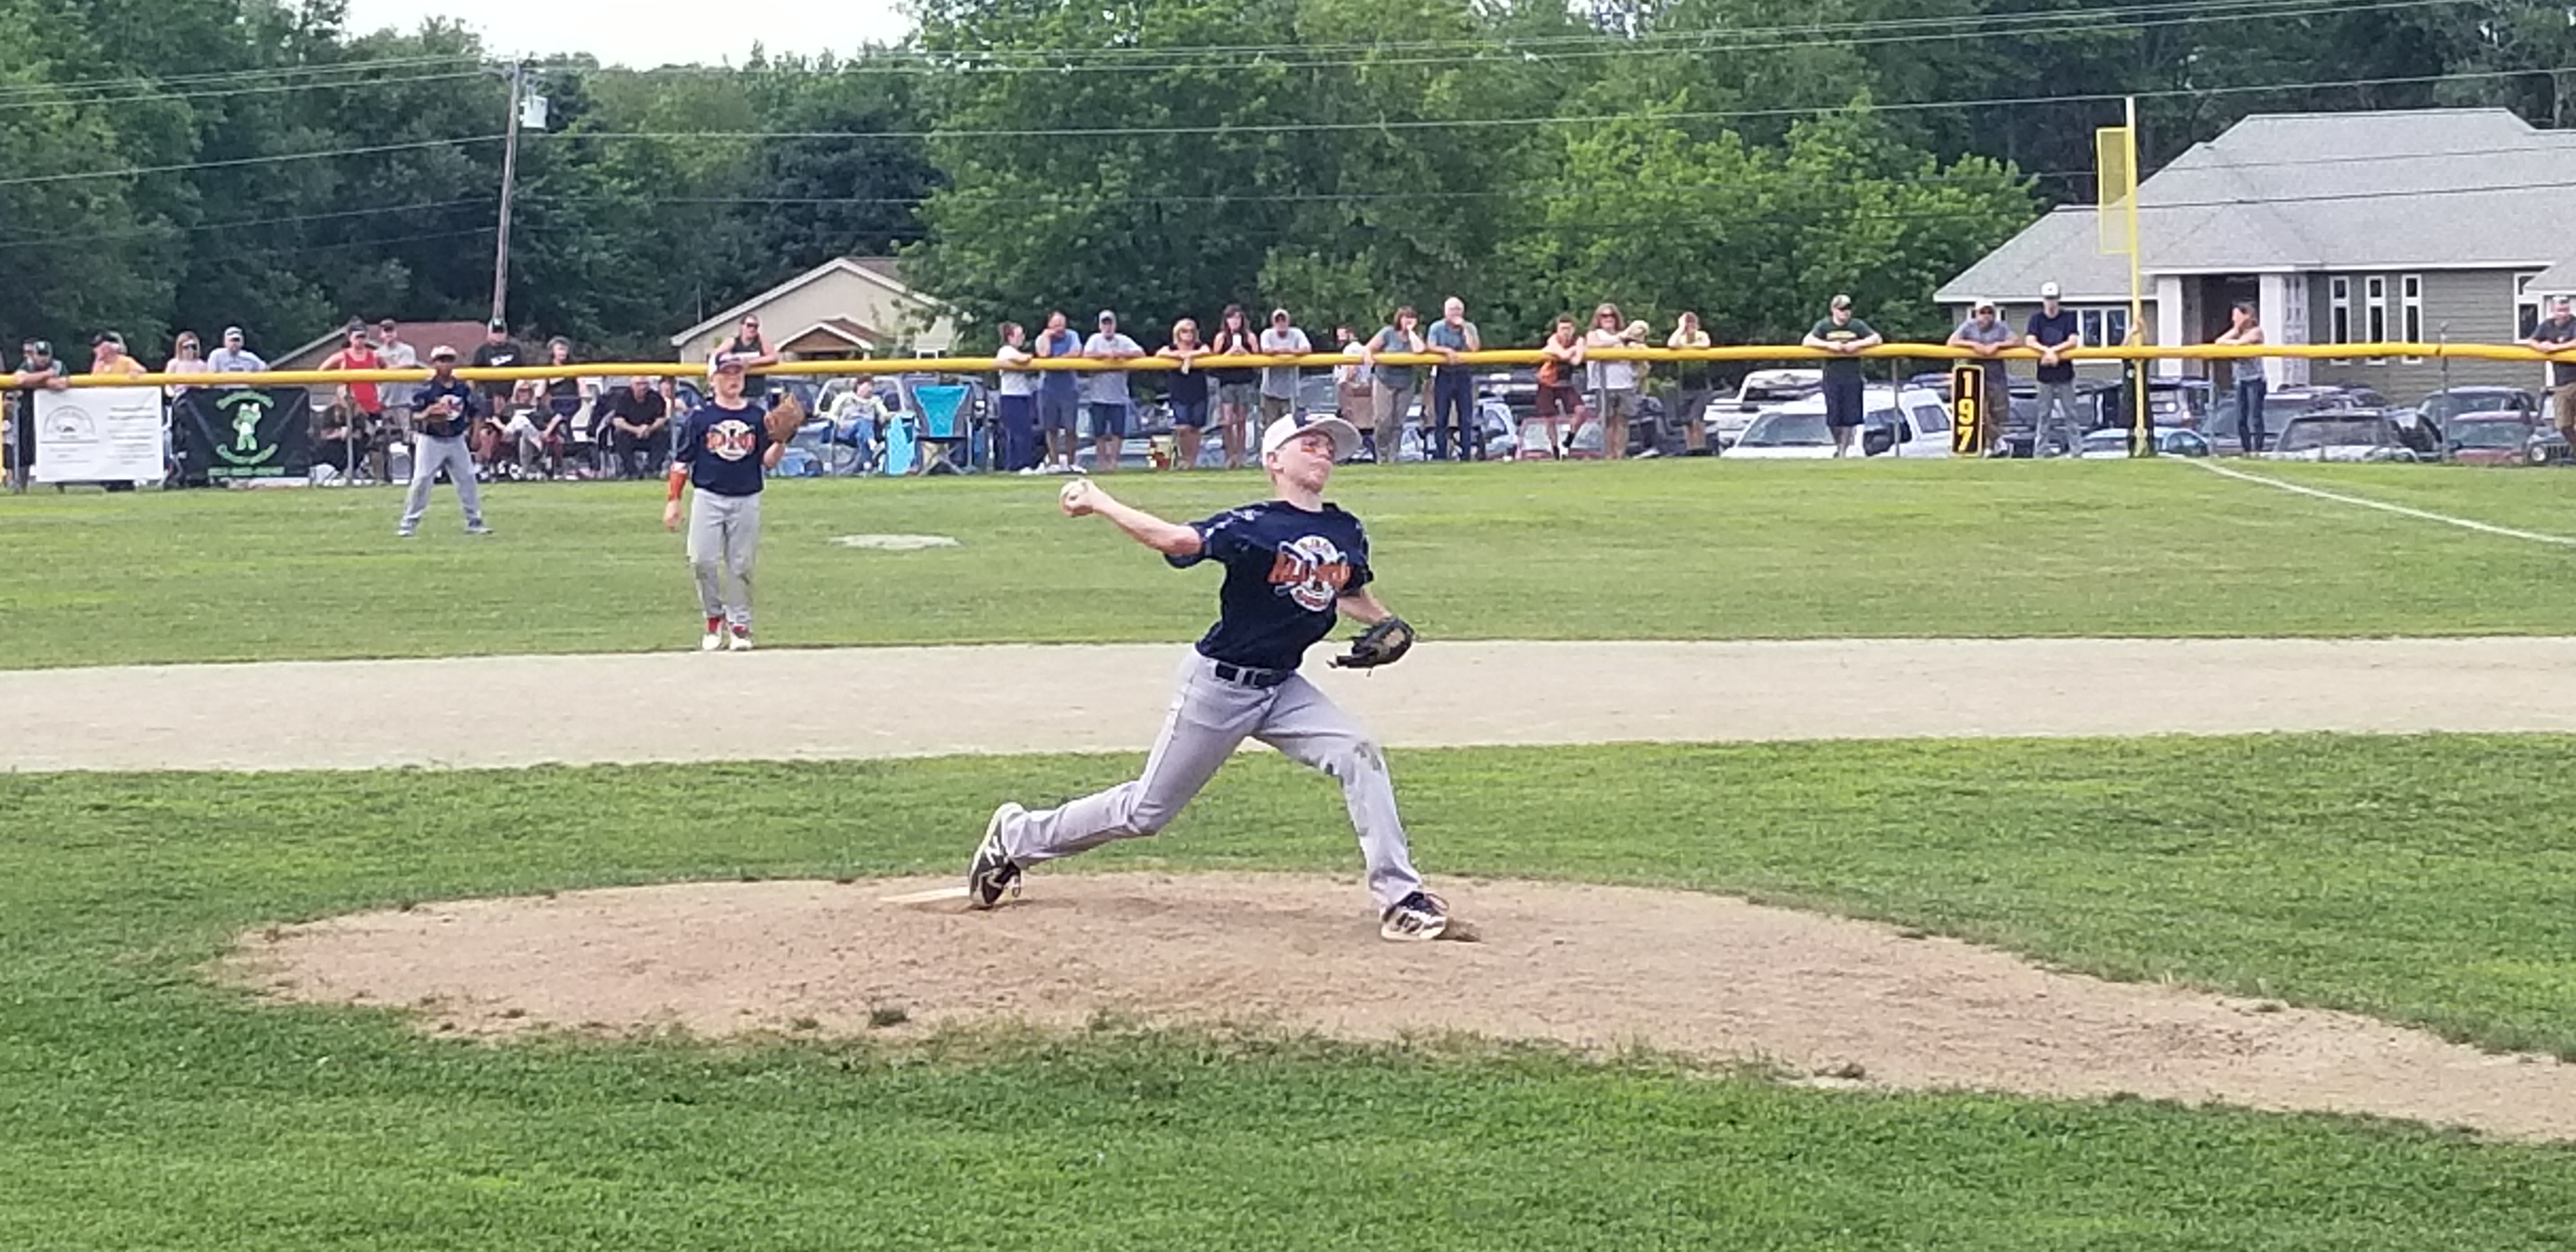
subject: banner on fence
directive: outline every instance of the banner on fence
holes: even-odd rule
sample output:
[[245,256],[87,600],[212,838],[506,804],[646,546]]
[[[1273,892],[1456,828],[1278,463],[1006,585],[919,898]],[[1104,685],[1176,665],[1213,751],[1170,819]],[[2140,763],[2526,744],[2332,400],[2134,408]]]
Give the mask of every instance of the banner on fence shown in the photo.
[[173,418],[187,476],[212,481],[304,477],[310,473],[312,456],[310,395],[304,388],[192,388],[175,404]]
[[154,387],[105,387],[66,391],[39,390],[32,393],[35,442],[34,480],[47,483],[156,482],[164,477],[162,392]]

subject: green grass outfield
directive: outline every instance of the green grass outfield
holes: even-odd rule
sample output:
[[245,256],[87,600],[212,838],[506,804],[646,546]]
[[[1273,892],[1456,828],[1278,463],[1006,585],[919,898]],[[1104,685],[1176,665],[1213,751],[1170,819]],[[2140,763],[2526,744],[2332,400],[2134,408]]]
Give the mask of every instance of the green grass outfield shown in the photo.
[[[1731,638],[1869,636],[2197,636],[2567,632],[2572,551],[2308,499],[2171,463],[1968,462],[1744,463],[1681,460],[1637,463],[1344,469],[1332,493],[1369,522],[1387,598],[1433,638]],[[0,499],[0,665],[645,650],[688,646],[697,627],[679,539],[660,530],[657,484],[529,484],[489,492],[496,537],[469,540],[445,490],[418,539],[393,538],[400,497],[389,489],[55,495]],[[779,483],[769,498],[760,563],[760,630],[769,644],[1178,640],[1196,635],[1211,610],[1213,577],[1175,574],[1097,521],[1068,522],[1053,511],[1057,479],[1007,478]],[[2550,530],[2576,476],[2416,467],[2259,467],[2443,512]],[[1111,478],[1112,488],[1173,517],[1200,516],[1262,494],[1260,479],[1243,474]],[[960,548],[895,554],[836,547],[835,536],[886,531],[951,535]]]
[[[410,900],[688,878],[952,872],[996,798],[1060,796],[1119,778],[1135,761],[1123,756],[431,773],[0,776],[0,1248],[1195,1248],[2260,1249],[2560,1249],[2576,1223],[2576,1147],[2486,1144],[2419,1126],[2137,1103],[1838,1093],[1518,1052],[1406,1051],[1109,1031],[1073,1038],[970,1037],[927,1048],[844,1043],[544,1043],[496,1047],[426,1040],[377,1011],[257,1008],[192,973],[240,928]],[[1401,752],[1394,763],[1426,869],[1718,888],[1980,938],[2085,971],[2183,980],[2428,1023],[2461,1038],[2576,1052],[2576,781],[2567,737],[2274,738],[1875,743]],[[1241,761],[1162,839],[1101,852],[1087,865],[1351,870],[1354,856],[1333,789],[1271,757]]]

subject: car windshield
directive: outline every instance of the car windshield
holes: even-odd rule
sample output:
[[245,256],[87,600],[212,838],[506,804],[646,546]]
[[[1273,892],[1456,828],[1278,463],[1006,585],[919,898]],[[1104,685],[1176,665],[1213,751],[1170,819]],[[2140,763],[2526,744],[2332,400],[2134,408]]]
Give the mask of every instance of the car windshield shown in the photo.
[[1827,446],[1833,441],[1822,412],[1773,412],[1759,417],[1749,426],[1739,442],[1748,446]]
[[2458,392],[2454,391],[2431,396],[2422,404],[2421,413],[2438,422],[2463,414],[2494,411],[2514,407],[2509,403],[2507,394],[2499,392]]
[[2355,415],[2347,418],[2325,417],[2303,418],[2291,424],[2283,433],[2276,446],[2277,451],[2292,452],[2340,446],[2377,446],[2384,443],[2385,423],[2380,417]]
[[2519,448],[2528,440],[2530,428],[2522,422],[2505,420],[2462,420],[2447,427],[2450,441],[2457,446],[2480,448]]
[[2117,429],[2104,429],[2087,433],[2082,440],[2082,450],[2087,451],[2126,451],[2130,435],[2129,431]]

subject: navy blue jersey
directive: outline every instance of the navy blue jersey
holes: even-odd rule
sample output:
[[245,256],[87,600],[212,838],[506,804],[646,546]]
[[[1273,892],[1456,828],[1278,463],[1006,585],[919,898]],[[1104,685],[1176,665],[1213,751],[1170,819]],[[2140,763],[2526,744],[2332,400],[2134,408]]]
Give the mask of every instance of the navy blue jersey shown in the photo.
[[771,444],[763,417],[766,410],[746,398],[741,407],[727,408],[711,400],[688,413],[674,452],[678,461],[691,467],[691,482],[701,490],[736,497],[758,494],[763,488],[762,460]]
[[[476,408],[472,385],[450,375],[444,379],[435,378],[419,386],[413,401],[420,415],[414,419],[420,432],[434,437],[449,438],[465,435]],[[448,403],[446,416],[430,416],[427,411],[444,398]]]
[[1203,544],[1196,555],[1166,557],[1178,569],[1212,558],[1225,566],[1218,620],[1196,646],[1200,653],[1218,661],[1261,669],[1290,670],[1297,668],[1306,650],[1331,632],[1337,619],[1336,602],[1341,595],[1364,588],[1372,579],[1365,534],[1358,520],[1329,503],[1313,513],[1278,500],[1240,507],[1192,524]]

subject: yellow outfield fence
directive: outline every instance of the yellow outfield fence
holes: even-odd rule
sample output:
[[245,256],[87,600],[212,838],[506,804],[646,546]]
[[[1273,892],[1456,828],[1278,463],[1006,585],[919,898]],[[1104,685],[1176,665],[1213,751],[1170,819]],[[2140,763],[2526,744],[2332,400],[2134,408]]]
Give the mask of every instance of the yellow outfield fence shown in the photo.
[[[2280,358],[2330,359],[2409,358],[2576,363],[2576,349],[2551,355],[2520,345],[2381,343],[2153,346],[2143,345],[2074,349],[2064,355],[2073,361]],[[431,376],[426,367],[406,370],[299,370],[214,374],[71,375],[62,380],[74,388],[164,385],[189,387],[328,385],[356,382],[418,382]],[[837,377],[916,373],[991,374],[1003,367],[989,356],[781,362],[756,368],[759,375]],[[1591,359],[1674,363],[1693,361],[1764,362],[1815,362],[1845,355],[1794,345],[1734,345],[1695,349],[1647,347],[1587,349]],[[505,382],[562,378],[705,377],[705,364],[661,361],[454,370],[455,376],[469,382]],[[1201,357],[1195,367],[1202,370],[1290,365],[1321,370],[1351,365],[1358,359],[1334,352],[1301,355]],[[1147,356],[1112,360],[1055,358],[1009,367],[1016,371],[1175,371],[1178,361]],[[1942,344],[1894,343],[1852,354],[1865,359],[1980,359],[1974,353]],[[1537,349],[1503,349],[1460,354],[1456,363],[1473,366],[1536,365],[1547,358]],[[1379,362],[1404,366],[1437,366],[1451,363],[1440,354],[1380,354]],[[2018,347],[1997,354],[2005,360],[2037,360],[2037,352]]]

